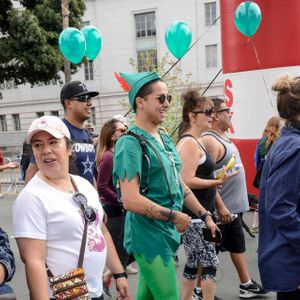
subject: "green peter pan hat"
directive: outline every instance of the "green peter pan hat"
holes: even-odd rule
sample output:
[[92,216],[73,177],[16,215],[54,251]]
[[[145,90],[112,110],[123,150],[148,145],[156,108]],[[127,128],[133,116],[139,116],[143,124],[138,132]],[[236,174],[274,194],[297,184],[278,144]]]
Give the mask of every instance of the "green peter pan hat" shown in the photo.
[[155,72],[151,72],[131,73],[125,73],[121,72],[119,73],[115,72],[115,76],[116,78],[119,82],[124,91],[128,91],[129,93],[129,100],[130,104],[134,111],[135,111],[135,102],[136,96],[141,88],[148,83],[152,81],[160,79],[159,75]]

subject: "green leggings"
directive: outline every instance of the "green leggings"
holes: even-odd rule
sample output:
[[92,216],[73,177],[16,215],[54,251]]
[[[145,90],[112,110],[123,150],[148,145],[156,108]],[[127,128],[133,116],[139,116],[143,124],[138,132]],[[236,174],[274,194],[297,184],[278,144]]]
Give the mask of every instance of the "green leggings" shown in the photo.
[[161,257],[157,256],[152,262],[153,263],[148,263],[144,255],[145,254],[135,255],[137,263],[140,269],[140,276],[138,286],[137,300],[179,300],[175,267],[173,258],[170,259],[169,263],[165,265]]

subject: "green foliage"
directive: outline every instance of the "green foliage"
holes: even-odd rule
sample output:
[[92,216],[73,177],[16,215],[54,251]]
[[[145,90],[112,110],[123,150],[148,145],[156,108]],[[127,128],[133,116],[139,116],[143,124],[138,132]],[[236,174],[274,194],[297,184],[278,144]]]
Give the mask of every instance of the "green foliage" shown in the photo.
[[[154,71],[158,72],[166,84],[168,88],[169,92],[172,96],[172,101],[168,113],[164,122],[162,125],[170,136],[172,133],[172,138],[176,143],[177,137],[177,127],[181,120],[182,103],[181,102],[181,95],[183,91],[190,86],[196,86],[191,80],[192,75],[191,73],[183,75],[181,69],[180,64],[176,64],[169,72],[169,69],[177,62],[171,59],[167,53],[159,62],[158,60],[157,66],[153,66],[152,59],[145,56],[145,60],[143,63],[144,67],[144,71]],[[130,59],[130,63],[133,67],[135,72],[139,69],[136,63],[133,59]],[[134,114],[130,113],[128,116],[129,123],[133,123],[134,119]],[[122,106],[130,109],[127,99],[121,102]]]
[[[58,71],[63,70],[63,57],[58,48],[58,38],[62,28],[61,1],[55,0],[25,0],[19,2],[25,6],[25,9],[17,10],[8,5],[6,10],[7,16],[7,26],[2,26],[1,18],[3,11],[0,15],[0,24],[2,32],[4,31],[6,35],[0,37],[0,82],[12,80],[17,84],[29,82],[30,84],[47,83],[54,79],[55,80],[59,79]],[[80,19],[84,12],[85,6],[83,0],[70,0],[70,26],[80,27]],[[73,71],[76,70],[76,66],[72,65]]]
[[7,31],[9,25],[8,20],[8,14],[12,7],[12,4],[10,0],[0,0],[0,8],[1,6],[0,15],[0,33],[5,34]]

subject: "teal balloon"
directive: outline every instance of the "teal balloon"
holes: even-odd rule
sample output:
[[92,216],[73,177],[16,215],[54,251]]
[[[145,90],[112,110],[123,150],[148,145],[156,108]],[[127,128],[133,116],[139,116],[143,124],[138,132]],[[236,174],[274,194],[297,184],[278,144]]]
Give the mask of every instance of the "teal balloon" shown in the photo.
[[170,24],[166,30],[165,35],[165,41],[168,48],[171,53],[178,59],[182,58],[186,53],[189,48],[191,43],[192,37],[191,31],[189,27],[185,22],[179,21],[175,21]]
[[81,30],[86,40],[86,50],[85,55],[89,60],[93,60],[97,57],[101,50],[103,41],[102,38],[100,31],[95,27],[93,26],[84,26]]
[[238,30],[243,34],[248,37],[250,37],[254,35],[258,29],[260,25],[262,16],[261,15],[261,11],[258,5],[255,3],[251,1],[245,1],[247,2],[242,2],[237,8],[235,12],[234,18],[235,24]]
[[86,46],[85,38],[81,32],[78,29],[71,27],[64,29],[61,33],[59,37],[59,46],[60,50],[62,53],[68,60],[74,64],[76,64],[80,63],[85,54]]

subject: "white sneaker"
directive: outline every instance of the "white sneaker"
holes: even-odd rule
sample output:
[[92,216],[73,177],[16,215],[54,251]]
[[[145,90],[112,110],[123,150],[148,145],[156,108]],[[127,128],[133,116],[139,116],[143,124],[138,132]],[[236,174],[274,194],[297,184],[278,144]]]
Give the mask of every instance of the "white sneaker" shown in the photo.
[[130,265],[129,264],[126,268],[126,273],[129,274],[137,274],[138,272],[138,270]]
[[193,300],[202,300],[203,298],[202,294],[202,290],[200,288],[196,287],[197,288],[194,288],[192,299]]

